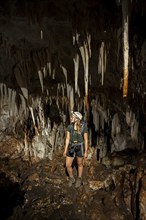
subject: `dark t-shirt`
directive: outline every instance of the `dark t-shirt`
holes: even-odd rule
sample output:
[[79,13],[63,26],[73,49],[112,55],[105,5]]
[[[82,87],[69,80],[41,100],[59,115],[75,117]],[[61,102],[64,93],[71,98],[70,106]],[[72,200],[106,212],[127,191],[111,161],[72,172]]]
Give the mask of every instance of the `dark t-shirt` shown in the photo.
[[86,123],[82,123],[81,128],[81,133],[78,133],[77,130],[74,129],[74,125],[72,124],[69,125],[67,129],[68,132],[70,132],[70,141],[71,143],[75,142],[82,143],[84,140],[84,133],[88,133],[87,123],[86,125]]

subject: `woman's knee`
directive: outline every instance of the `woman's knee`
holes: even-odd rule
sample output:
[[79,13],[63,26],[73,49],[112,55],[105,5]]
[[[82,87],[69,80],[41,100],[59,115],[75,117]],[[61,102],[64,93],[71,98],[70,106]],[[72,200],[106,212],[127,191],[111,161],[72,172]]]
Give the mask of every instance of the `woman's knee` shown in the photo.
[[73,161],[72,158],[67,158],[66,161],[66,168],[71,168],[72,166]]
[[79,167],[82,167],[83,165],[83,160],[79,160],[77,163]]
[[72,163],[66,163],[66,167],[67,169],[72,167]]

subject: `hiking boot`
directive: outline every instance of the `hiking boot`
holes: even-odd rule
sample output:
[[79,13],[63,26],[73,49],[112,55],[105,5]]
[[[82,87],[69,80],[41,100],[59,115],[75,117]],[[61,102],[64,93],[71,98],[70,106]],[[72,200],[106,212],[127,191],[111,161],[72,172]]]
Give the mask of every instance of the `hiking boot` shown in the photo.
[[75,182],[75,187],[78,188],[81,186],[82,182],[82,181],[81,177],[78,177],[76,183]]
[[75,178],[73,177],[69,177],[69,179],[68,186],[71,187],[73,183],[74,185],[75,182]]

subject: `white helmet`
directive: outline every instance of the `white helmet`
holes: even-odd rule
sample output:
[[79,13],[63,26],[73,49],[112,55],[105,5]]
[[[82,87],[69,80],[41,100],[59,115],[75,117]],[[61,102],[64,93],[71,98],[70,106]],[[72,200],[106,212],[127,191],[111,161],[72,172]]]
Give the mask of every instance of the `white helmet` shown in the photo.
[[81,120],[82,120],[83,117],[81,113],[79,112],[73,112],[73,114],[72,114],[76,119]]

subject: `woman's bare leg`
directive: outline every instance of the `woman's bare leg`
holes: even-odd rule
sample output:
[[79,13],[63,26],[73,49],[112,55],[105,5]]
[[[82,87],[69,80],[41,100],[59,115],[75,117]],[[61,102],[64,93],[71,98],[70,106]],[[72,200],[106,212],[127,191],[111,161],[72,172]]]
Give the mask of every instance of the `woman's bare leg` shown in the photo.
[[67,155],[66,160],[66,165],[67,171],[69,175],[69,177],[73,177],[73,172],[72,165],[74,158],[75,157],[68,157]]
[[83,157],[77,157],[78,171],[78,177],[82,177],[83,173]]

